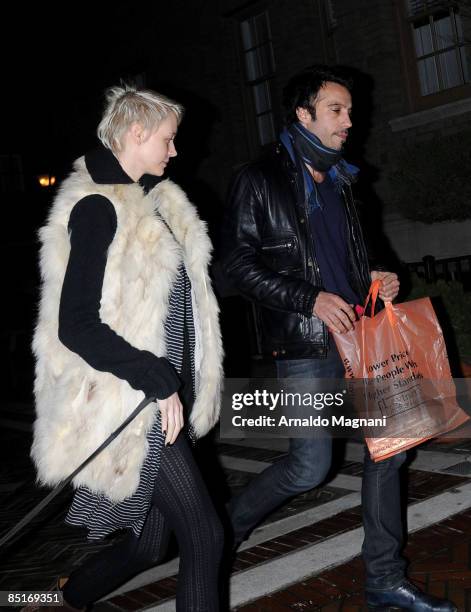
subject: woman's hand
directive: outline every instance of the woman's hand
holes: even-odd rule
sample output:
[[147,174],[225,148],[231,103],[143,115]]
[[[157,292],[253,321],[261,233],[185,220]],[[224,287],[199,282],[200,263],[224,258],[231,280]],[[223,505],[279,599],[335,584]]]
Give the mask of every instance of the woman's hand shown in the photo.
[[161,414],[161,422],[162,430],[166,435],[165,444],[173,444],[184,424],[183,417],[183,407],[177,393],[175,392],[167,398],[162,400],[158,400],[158,403]]

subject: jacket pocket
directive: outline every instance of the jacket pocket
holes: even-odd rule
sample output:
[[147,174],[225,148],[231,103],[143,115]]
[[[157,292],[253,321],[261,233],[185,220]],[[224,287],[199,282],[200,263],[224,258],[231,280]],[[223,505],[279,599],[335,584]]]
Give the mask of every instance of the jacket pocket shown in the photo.
[[285,272],[294,270],[300,268],[298,240],[296,236],[294,235],[279,236],[265,239],[261,247],[262,255],[264,262],[275,271],[280,272]]

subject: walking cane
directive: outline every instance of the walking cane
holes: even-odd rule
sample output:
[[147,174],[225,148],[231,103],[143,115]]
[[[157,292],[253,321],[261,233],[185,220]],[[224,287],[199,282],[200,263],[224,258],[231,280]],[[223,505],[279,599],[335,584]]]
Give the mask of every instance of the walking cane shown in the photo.
[[76,475],[98,455],[121,433],[149,403],[153,402],[157,398],[144,398],[131,414],[85,461],[68,476],[65,480],[60,482],[36,507],[25,516],[9,531],[0,539],[0,549],[15,535],[46,507],[50,502],[55,497],[71,482]]

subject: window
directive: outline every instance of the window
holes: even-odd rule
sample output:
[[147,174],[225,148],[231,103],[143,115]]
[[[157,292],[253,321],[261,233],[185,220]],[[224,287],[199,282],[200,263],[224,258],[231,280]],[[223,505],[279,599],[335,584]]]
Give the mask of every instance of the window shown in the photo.
[[331,0],[325,0],[324,4],[324,8],[326,16],[325,19],[328,33],[331,34],[337,27],[338,23],[335,14],[334,8]]
[[0,193],[10,193],[23,192],[25,188],[21,156],[14,154],[2,154],[0,157]]
[[408,18],[411,24],[420,91],[420,96],[428,96],[453,88],[471,83],[471,12],[465,1],[459,2],[448,2],[441,0],[407,0]]
[[240,29],[245,68],[246,82],[251,91],[251,95],[260,145],[265,145],[275,140],[275,132],[270,81],[274,73],[275,68],[268,14],[264,12],[241,22]]

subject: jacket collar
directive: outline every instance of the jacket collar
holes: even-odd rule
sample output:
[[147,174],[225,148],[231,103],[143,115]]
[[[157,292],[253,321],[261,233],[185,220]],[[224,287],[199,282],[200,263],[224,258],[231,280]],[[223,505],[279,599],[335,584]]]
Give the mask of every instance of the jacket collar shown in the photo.
[[[349,163],[342,158],[339,162],[331,167],[328,173],[332,181],[336,182],[342,172],[349,174],[352,183],[357,179],[357,175],[359,172],[359,168]],[[292,168],[296,170],[296,166],[294,148],[288,135],[285,130],[281,135],[277,146],[282,150],[288,153]],[[285,158],[286,160],[286,153]]]
[[[118,160],[110,150],[101,145],[97,148],[85,154],[85,161],[86,167],[93,181],[98,184],[134,184],[133,179],[127,175]],[[163,178],[146,174],[140,178],[138,182],[146,193],[153,189]]]

